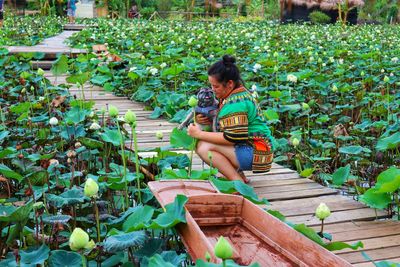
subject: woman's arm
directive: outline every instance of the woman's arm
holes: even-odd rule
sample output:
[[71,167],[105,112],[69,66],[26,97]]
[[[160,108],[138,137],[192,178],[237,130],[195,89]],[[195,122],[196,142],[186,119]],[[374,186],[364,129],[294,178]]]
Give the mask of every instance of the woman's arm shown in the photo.
[[215,144],[222,145],[232,145],[235,144],[231,142],[226,140],[222,132],[210,132],[202,131],[199,126],[199,125],[194,124],[190,124],[188,127],[188,134],[194,138],[198,139],[199,140],[204,141]]

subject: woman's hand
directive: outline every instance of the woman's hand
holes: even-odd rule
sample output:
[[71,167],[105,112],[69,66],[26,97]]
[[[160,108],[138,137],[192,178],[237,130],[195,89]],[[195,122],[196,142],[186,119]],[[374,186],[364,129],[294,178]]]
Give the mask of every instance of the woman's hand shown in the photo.
[[206,116],[205,116],[202,114],[197,114],[196,117],[196,123],[198,123],[204,125],[210,125],[211,123],[210,119]]
[[201,135],[202,131],[199,125],[197,124],[193,124],[193,123],[188,126],[188,134],[192,137],[198,139],[199,139],[200,135]]

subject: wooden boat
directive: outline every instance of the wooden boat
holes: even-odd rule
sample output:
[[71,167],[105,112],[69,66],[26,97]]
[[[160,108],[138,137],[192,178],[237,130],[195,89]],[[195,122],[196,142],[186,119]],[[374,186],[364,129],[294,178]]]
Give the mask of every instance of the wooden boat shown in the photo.
[[168,180],[168,181],[149,182],[149,187],[162,206],[174,201],[176,195],[181,194],[186,195],[189,199],[185,206],[187,224],[179,224],[177,228],[182,240],[193,260],[204,259],[207,251],[211,256],[211,261],[215,263],[221,262],[213,253],[215,244],[221,235],[230,242],[234,250],[233,260],[238,264],[247,265],[257,262],[262,266],[351,266],[349,263],[304,236],[251,202],[241,196],[220,193],[209,181],[196,181]]

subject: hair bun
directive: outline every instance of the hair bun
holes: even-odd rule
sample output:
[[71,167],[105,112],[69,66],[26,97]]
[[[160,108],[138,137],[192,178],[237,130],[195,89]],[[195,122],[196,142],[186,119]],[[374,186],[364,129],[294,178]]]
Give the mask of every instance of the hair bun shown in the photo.
[[223,61],[224,65],[231,65],[235,64],[236,60],[233,56],[228,55],[224,55],[223,57]]

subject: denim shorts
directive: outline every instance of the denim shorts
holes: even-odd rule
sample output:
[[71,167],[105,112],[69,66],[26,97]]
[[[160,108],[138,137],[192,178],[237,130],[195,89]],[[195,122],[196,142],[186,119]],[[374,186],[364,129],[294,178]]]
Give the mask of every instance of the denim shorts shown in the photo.
[[76,13],[76,10],[70,9],[68,9],[67,12],[67,16],[74,17],[75,17]]
[[239,163],[239,168],[244,171],[247,170],[252,170],[253,156],[253,147],[247,144],[237,144],[234,146],[235,150],[236,157]]

